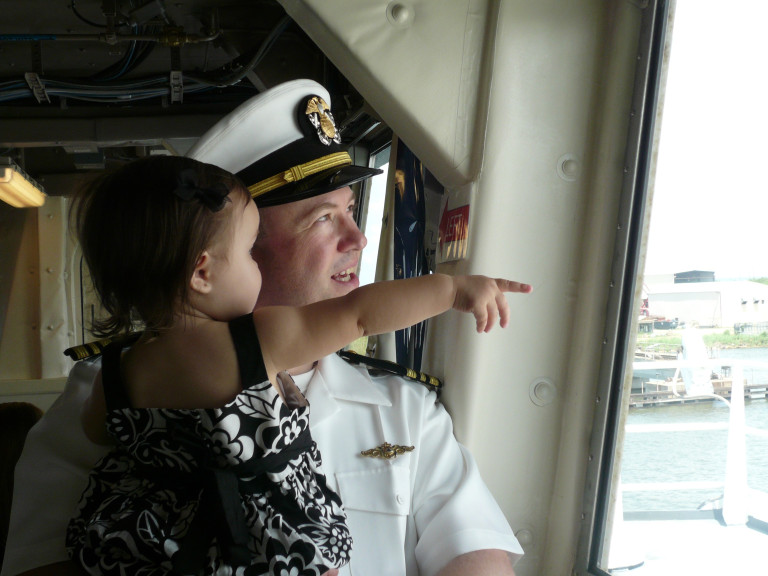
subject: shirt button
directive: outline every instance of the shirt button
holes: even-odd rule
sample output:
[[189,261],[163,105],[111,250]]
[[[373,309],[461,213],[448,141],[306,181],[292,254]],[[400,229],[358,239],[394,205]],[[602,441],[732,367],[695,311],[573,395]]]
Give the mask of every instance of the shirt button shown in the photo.
[[405,500],[403,496],[399,494],[396,495],[396,500],[399,504],[403,504]]

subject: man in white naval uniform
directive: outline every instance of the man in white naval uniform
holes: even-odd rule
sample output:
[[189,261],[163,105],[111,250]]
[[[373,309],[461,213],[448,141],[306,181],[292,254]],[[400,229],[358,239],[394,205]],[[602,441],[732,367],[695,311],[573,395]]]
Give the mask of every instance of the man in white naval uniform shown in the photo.
[[[353,539],[352,561],[339,569],[340,576],[514,575],[513,565],[523,552],[504,516],[482,480],[471,456],[454,438],[450,418],[433,393],[421,385],[395,376],[370,376],[367,370],[333,355],[291,371],[311,404],[310,431],[319,447],[329,484],[341,494]],[[280,85],[244,103],[205,134],[188,155],[237,173],[250,188],[260,209],[262,226],[253,254],[262,271],[263,283],[258,305],[297,305],[345,294],[359,285],[354,270],[366,241],[353,219],[355,198],[348,185],[373,175],[378,171],[354,166],[335,141],[332,117],[324,115],[331,99],[325,89],[313,81],[301,80]],[[64,393],[31,432],[17,468],[9,540],[1,576],[64,574],[81,574],[77,566],[67,560],[63,535],[90,468],[105,449],[89,444],[79,427],[79,412],[100,362],[79,362],[71,373]],[[365,457],[361,452],[379,448],[385,443],[405,448],[393,459]],[[308,114],[307,96],[319,96]],[[317,131],[307,130],[307,118]]]
[[[419,384],[408,382],[397,376],[370,377],[365,368],[349,364],[336,355],[320,361],[310,380],[307,397],[311,407],[311,431],[320,449],[329,483],[340,492],[354,541],[350,573],[368,575],[438,574],[448,560],[471,551],[496,549],[519,553],[506,520],[482,481],[473,459],[466,450],[454,440],[450,418],[436,401],[435,394]],[[359,457],[361,451],[379,446],[385,442],[415,448],[391,460]],[[340,427],[334,418],[342,415],[345,425]],[[486,574],[470,568],[465,574]],[[492,571],[487,574],[509,574],[513,572]],[[499,562],[510,564],[503,553]],[[296,376],[300,385],[306,377]]]

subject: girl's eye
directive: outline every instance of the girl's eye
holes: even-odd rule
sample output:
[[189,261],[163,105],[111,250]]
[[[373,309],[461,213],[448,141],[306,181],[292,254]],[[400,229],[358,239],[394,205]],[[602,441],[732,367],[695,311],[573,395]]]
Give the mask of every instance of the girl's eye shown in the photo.
[[317,220],[318,222],[322,222],[327,221],[330,219],[330,216],[326,214],[327,215],[320,216]]

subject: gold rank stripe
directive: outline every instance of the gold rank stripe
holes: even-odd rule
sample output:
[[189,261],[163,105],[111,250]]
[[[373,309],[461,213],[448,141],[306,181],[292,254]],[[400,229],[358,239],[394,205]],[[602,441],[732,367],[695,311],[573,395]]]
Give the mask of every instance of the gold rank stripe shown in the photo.
[[101,354],[105,347],[115,339],[113,337],[91,342],[69,348],[64,351],[64,354],[77,361],[92,357]]
[[142,332],[130,332],[130,333],[118,335],[72,347],[66,349],[63,353],[75,361],[79,361],[101,355],[106,347],[113,342],[120,341],[129,344],[136,340],[141,336]]
[[338,352],[338,355],[351,362],[358,364],[363,364],[376,370],[380,370],[394,374],[423,384],[432,388],[439,396],[442,389],[443,384],[441,380],[435,377],[389,361],[369,357],[355,352],[351,350],[343,350]]
[[426,383],[432,386],[438,387],[441,385],[441,381],[435,377],[426,374],[421,372],[417,372],[410,368],[406,368],[406,376],[414,380],[417,380],[423,383]]
[[337,152],[290,168],[286,171],[261,181],[248,187],[250,193],[252,198],[256,198],[279,187],[289,183],[300,181],[306,177],[323,171],[332,168],[348,165],[352,163],[350,155],[346,152]]

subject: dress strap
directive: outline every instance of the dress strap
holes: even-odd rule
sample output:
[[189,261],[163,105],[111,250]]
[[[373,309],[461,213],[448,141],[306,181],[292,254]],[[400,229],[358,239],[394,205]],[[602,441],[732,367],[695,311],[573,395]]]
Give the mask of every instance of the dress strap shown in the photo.
[[268,378],[258,337],[253,320],[252,314],[247,314],[229,322],[229,326],[237,356],[242,384],[242,388],[246,389],[255,384],[265,382]]

